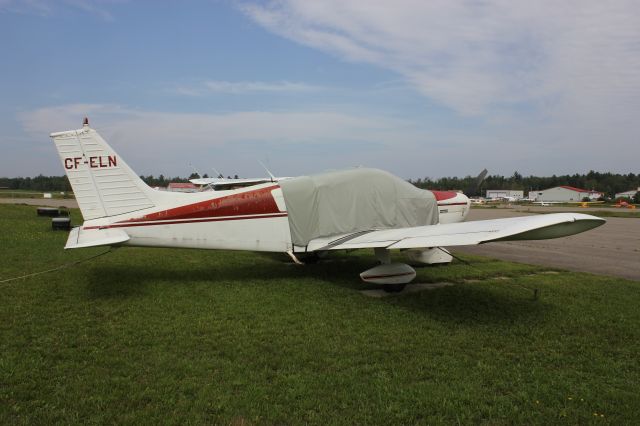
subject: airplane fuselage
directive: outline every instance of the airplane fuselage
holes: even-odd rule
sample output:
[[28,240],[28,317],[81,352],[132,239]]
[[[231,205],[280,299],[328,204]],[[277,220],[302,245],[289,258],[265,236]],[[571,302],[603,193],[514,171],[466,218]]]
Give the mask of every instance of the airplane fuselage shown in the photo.
[[[155,247],[169,247],[277,252],[302,252],[306,248],[294,246],[291,239],[291,233],[287,210],[282,191],[278,184],[267,183],[246,188],[226,191],[212,191],[193,194],[186,194],[176,199],[176,205],[168,208],[152,208],[116,216],[85,221],[82,227],[83,231],[111,229],[119,229],[125,231],[130,239],[123,245]],[[432,191],[438,203],[439,223],[444,224],[464,221],[469,212],[470,201],[464,194],[447,191]]]

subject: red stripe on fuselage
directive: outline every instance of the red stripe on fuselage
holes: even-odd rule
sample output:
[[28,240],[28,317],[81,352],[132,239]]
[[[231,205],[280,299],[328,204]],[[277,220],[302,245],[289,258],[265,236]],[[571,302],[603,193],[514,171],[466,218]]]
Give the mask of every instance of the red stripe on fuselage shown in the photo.
[[439,207],[446,206],[466,205],[468,204],[465,202],[460,202],[458,203],[446,203],[438,204]]
[[263,219],[285,217],[289,215],[285,212],[277,214],[261,215],[251,215],[230,217],[210,218],[197,219],[177,220],[150,221],[144,222],[124,223],[120,222],[110,225],[97,226],[83,227],[82,229],[88,230],[95,229],[104,229],[130,227],[151,226],[168,225],[197,223],[208,222],[229,221],[255,219]]
[[277,213],[281,213],[271,193],[275,189],[280,187],[276,185],[268,187],[221,197],[145,215],[141,217],[134,218],[119,222],[116,224],[135,222],[147,222],[164,221],[184,219],[198,219],[221,218],[225,217],[230,221],[229,217],[255,215],[263,215]]

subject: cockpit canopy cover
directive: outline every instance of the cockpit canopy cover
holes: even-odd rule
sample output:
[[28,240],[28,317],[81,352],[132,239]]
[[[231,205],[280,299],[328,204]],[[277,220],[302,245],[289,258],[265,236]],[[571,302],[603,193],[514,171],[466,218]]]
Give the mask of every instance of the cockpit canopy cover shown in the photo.
[[286,203],[293,245],[304,247],[314,238],[338,235],[368,230],[431,225],[438,223],[438,211],[437,202],[432,192],[419,189],[404,180],[382,170],[365,168],[357,168],[289,179],[279,182]]

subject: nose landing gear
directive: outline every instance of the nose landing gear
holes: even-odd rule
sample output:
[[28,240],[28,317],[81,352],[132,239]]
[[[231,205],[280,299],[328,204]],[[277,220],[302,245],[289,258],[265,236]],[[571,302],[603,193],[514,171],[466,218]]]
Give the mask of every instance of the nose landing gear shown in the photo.
[[391,263],[390,258],[389,250],[376,248],[375,251],[376,256],[382,264],[361,273],[360,276],[363,281],[370,283],[382,285],[384,292],[400,292],[405,288],[406,284],[412,281],[416,275],[416,271],[409,265],[402,263]]

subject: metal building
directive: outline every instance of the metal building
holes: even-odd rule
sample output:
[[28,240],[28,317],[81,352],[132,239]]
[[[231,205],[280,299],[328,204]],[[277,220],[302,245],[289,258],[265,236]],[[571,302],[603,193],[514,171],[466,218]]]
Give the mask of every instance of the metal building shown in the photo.
[[596,200],[604,195],[603,193],[596,191],[577,188],[570,186],[560,186],[540,191],[530,191],[529,198],[534,201],[578,202],[583,200],[586,197],[592,200]]
[[635,190],[623,191],[625,192],[617,193],[615,195],[615,199],[624,197],[627,198],[631,199],[631,198],[635,197],[636,193],[640,192],[640,187]]
[[521,190],[508,190],[503,189],[499,190],[486,190],[486,198],[491,199],[510,199],[519,200],[524,198],[524,192]]

